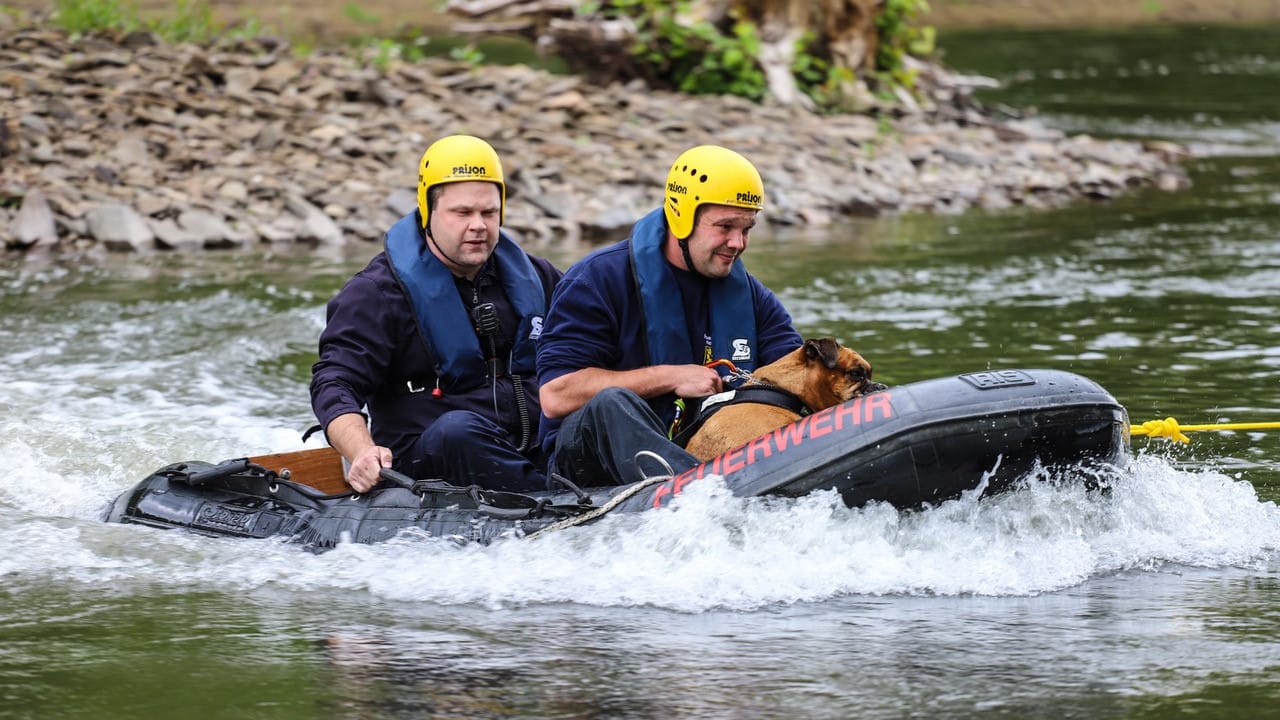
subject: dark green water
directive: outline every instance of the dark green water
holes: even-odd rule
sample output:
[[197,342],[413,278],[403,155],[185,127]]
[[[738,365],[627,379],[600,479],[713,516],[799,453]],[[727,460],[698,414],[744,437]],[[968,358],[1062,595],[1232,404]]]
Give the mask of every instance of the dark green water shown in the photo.
[[[97,522],[102,505],[155,467],[181,459],[216,459],[294,447],[311,417],[305,389],[326,300],[373,250],[343,256],[246,254],[172,255],[38,262],[0,259],[0,454],[11,468],[0,487],[0,718],[349,718],[396,717],[1075,718],[1280,717],[1280,431],[1194,433],[1189,446],[1135,438],[1136,464],[1108,497],[1051,485],[907,515],[880,506],[850,511],[828,497],[769,503],[730,498],[710,487],[687,491],[677,512],[638,514],[532,542],[471,549],[418,539],[315,555],[281,544],[218,540]],[[1039,107],[1045,122],[1073,131],[1177,139],[1194,148],[1190,189],[1143,193],[1051,211],[897,217],[855,222],[820,233],[760,233],[747,257],[750,268],[783,296],[804,336],[836,335],[863,352],[889,384],[992,367],[1055,367],[1086,374],[1110,389],[1138,421],[1171,415],[1186,423],[1280,421],[1280,134],[1275,93],[1280,72],[1276,29],[1146,29],[1112,33],[1001,33],[943,37],[951,64],[1009,82],[985,101]]]
[[995,77],[1006,83],[1002,90],[985,94],[985,98],[1019,110],[1034,109],[1065,130],[1108,136],[1175,139],[1197,144],[1221,142],[1256,146],[1258,150],[1271,153],[1280,134],[1280,100],[1268,88],[1280,74],[1280,59],[1274,50],[1280,43],[1280,28],[1273,26],[1219,28],[1200,26],[1154,26],[1140,30],[1088,31],[1027,31],[998,34],[951,34],[943,39],[944,54],[947,64]]

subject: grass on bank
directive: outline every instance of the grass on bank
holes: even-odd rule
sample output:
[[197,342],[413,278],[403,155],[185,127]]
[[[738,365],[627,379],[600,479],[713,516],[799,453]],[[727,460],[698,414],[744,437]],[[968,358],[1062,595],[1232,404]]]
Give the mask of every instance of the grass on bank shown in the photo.
[[[307,56],[319,46],[316,38],[280,32],[248,14],[230,25],[217,20],[210,4],[204,0],[178,0],[165,10],[145,10],[129,0],[51,0],[51,23],[76,35],[96,31],[151,31],[166,42],[208,44],[221,39],[237,40],[272,34],[288,37],[295,55]],[[494,54],[499,61],[524,63],[555,70],[556,64],[537,57],[532,49],[514,48],[512,43],[499,40],[475,44],[427,36],[420,30],[399,22],[389,35],[378,32],[384,24],[380,16],[355,3],[347,3],[341,12],[348,24],[339,41],[365,62],[385,72],[394,61],[415,62],[431,55],[446,56],[475,65],[488,60],[484,47],[496,48]],[[18,16],[21,10],[0,5],[0,11]]]
[[125,32],[140,30],[150,31],[169,42],[206,43],[220,37],[248,37],[259,34],[263,30],[253,19],[232,28],[215,21],[210,5],[200,0],[177,0],[169,12],[145,16],[137,6],[124,0],[54,0],[51,18],[53,23],[73,33],[83,33],[101,30],[113,30]]

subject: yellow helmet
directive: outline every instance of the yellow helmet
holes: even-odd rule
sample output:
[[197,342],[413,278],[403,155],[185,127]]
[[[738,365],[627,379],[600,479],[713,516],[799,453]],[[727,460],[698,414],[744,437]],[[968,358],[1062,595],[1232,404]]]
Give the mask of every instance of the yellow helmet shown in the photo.
[[484,181],[496,183],[500,190],[500,207],[499,220],[501,224],[505,208],[505,185],[502,167],[496,151],[485,140],[469,135],[452,135],[440,139],[431,144],[422,156],[420,163],[417,195],[423,228],[427,227],[429,216],[428,192],[433,187],[442,184],[473,181]]
[[664,209],[669,228],[677,239],[683,240],[691,236],[697,208],[705,204],[716,204],[758,210],[763,209],[764,193],[763,183],[757,170],[745,157],[729,149],[713,145],[702,145],[687,150],[676,159],[668,174]]

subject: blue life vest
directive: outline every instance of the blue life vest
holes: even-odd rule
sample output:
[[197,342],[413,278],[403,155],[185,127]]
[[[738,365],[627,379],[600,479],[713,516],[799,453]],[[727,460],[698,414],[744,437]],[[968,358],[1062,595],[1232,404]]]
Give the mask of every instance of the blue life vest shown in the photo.
[[[452,392],[466,391],[483,385],[489,368],[472,323],[459,295],[452,272],[426,248],[415,213],[410,213],[393,225],[386,234],[386,251],[396,277],[408,296],[423,340],[443,389]],[[546,309],[546,294],[539,275],[523,250],[501,231],[494,255],[504,291],[520,319],[508,368],[512,375],[531,376],[535,374],[536,340],[540,336]]]
[[[668,231],[662,209],[658,208],[639,220],[634,226],[630,241],[634,279],[641,298],[650,364],[705,364],[705,358],[693,357],[676,279],[662,249]],[[755,370],[758,355],[755,316],[751,287],[745,267],[740,259],[736,259],[727,278],[710,280],[710,327],[712,359],[729,359],[741,370]]]

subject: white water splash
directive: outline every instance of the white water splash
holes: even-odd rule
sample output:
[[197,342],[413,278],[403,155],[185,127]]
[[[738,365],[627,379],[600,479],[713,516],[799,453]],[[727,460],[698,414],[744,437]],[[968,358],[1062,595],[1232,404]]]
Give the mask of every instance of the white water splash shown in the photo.
[[[72,580],[136,588],[215,589],[233,592],[272,587],[302,592],[358,593],[394,603],[476,604],[492,607],[571,602],[602,606],[651,606],[694,612],[716,608],[745,609],[853,595],[1034,595],[1076,585],[1090,578],[1128,570],[1149,571],[1171,564],[1217,567],[1272,563],[1280,546],[1280,512],[1273,502],[1259,502],[1250,485],[1215,472],[1178,470],[1159,458],[1143,457],[1106,492],[1085,490],[1078,479],[1031,480],[1025,488],[991,498],[966,497],[922,512],[899,512],[883,504],[847,509],[832,492],[797,499],[733,497],[717,480],[694,483],[668,509],[616,516],[532,540],[506,539],[489,546],[463,545],[410,533],[381,545],[346,545],[319,555],[282,542],[206,538],[184,532],[98,524],[94,517],[36,517],[8,510],[0,539],[12,551],[0,559],[0,575],[32,582]],[[82,495],[101,497],[86,487]]]

